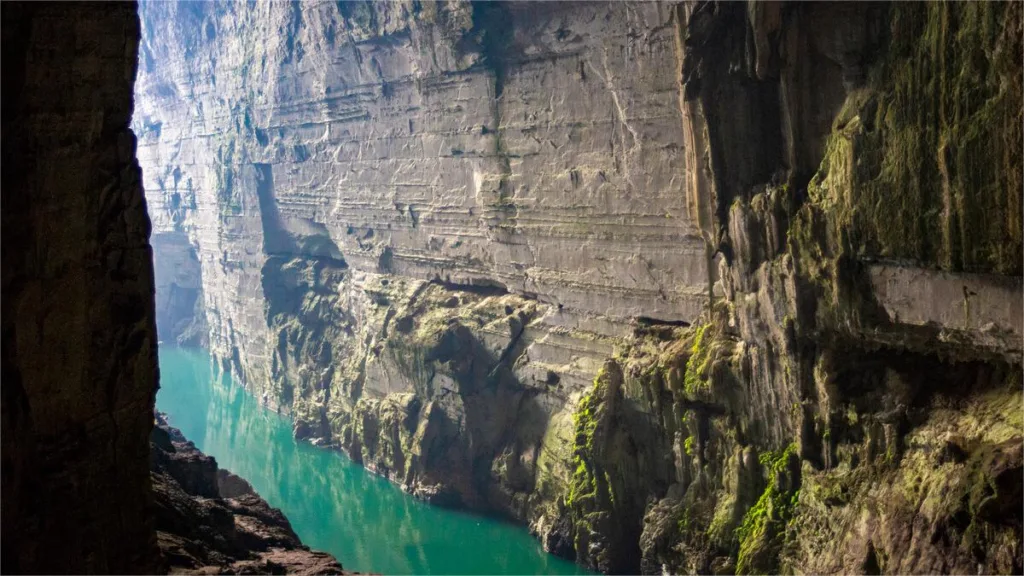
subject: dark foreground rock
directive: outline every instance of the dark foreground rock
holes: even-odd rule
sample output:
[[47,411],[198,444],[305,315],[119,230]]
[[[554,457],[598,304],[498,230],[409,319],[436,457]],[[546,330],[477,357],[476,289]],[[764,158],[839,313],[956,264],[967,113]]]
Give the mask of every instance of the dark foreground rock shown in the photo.
[[158,544],[171,573],[255,574],[350,574],[329,554],[313,551],[303,545],[280,510],[272,507],[256,493],[245,480],[218,467],[215,459],[202,453],[176,429],[169,426],[159,414],[151,439],[152,480]]
[[138,57],[139,23],[134,3],[74,3],[2,2],[2,64],[2,145],[2,227],[0,385],[0,535],[0,572],[7,574],[153,573],[159,569],[149,501],[148,444],[157,379],[157,347],[150,229],[135,152],[136,140],[129,126],[133,111],[132,93]]

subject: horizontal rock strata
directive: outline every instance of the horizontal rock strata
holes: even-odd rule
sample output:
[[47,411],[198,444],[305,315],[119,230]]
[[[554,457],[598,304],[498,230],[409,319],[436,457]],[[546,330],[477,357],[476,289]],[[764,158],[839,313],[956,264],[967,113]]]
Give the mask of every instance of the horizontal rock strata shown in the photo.
[[423,499],[488,511],[528,523],[549,550],[605,572],[813,572],[1020,571],[1020,515],[995,512],[994,501],[1019,510],[1020,492],[1008,487],[1021,474],[1020,370],[1021,354],[1020,7],[1010,4],[717,3],[430,3],[176,4],[142,4],[143,42],[135,123],[155,230],[193,248],[199,271],[175,285],[199,285],[211,352],[265,403],[294,417],[296,437],[339,449]]

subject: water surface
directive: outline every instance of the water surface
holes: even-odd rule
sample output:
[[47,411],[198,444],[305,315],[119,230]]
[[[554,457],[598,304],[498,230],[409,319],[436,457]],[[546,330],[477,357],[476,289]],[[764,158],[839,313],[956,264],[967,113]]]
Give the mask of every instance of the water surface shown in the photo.
[[545,553],[524,528],[471,514],[439,508],[414,499],[384,479],[370,473],[341,454],[294,441],[289,420],[265,408],[227,376],[215,379],[209,355],[203,350],[160,348],[161,387],[156,405],[201,450],[217,459],[219,466],[246,478],[263,498],[285,513],[305,545],[334,554],[346,569],[387,574],[587,574],[579,566]]

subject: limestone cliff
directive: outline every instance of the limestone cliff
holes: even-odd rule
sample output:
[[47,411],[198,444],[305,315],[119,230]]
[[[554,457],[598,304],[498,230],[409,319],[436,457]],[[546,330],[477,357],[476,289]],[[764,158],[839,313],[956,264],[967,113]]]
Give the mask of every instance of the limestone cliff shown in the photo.
[[[357,458],[424,495],[440,495],[525,517],[533,496],[533,470],[549,420],[569,407],[638,318],[689,322],[698,314],[710,288],[705,250],[683,187],[682,111],[679,104],[675,15],[670,6],[622,4],[522,5],[412,3],[263,5],[143,3],[144,30],[136,122],[157,237],[196,249],[211,350],[235,369],[257,396],[297,417],[297,435],[339,442]],[[468,348],[480,356],[472,366],[449,365],[448,359]],[[436,438],[437,449],[427,450],[422,438]]]
[[156,318],[160,333],[160,343],[172,346],[206,346],[208,335],[202,293],[202,272],[195,250],[182,235],[157,233],[152,236],[151,243],[155,260],[162,264],[155,270],[155,292],[161,296],[156,302]]
[[871,572],[1021,571],[1021,383],[1021,8],[1018,4],[576,3],[413,3],[145,4],[136,125],[155,230],[196,255],[198,271],[174,285],[200,287],[187,323],[206,317],[210,350],[267,404],[294,416],[296,436],[339,448],[421,497],[503,514],[530,524],[548,549],[606,572]]

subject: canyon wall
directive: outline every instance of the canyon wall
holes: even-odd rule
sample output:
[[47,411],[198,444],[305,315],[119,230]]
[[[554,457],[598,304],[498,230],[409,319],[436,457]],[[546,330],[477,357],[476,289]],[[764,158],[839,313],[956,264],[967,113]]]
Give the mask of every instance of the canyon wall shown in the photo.
[[697,3],[412,3],[144,3],[135,125],[155,232],[186,266],[158,273],[158,302],[177,285],[194,299],[168,312],[182,326],[206,326],[209,350],[267,405],[293,415],[297,437],[336,447],[423,498],[505,515],[529,524],[548,549],[606,572],[928,572],[1021,570],[1021,346],[1021,7],[1017,4]]
[[3,3],[3,212],[2,413],[3,573],[154,573],[160,564],[152,522],[149,457],[157,367],[150,230],[130,123],[140,23],[133,4]]
[[184,235],[156,233],[150,239],[155,261],[162,263],[155,271],[155,292],[160,295],[156,302],[156,318],[161,344],[187,346],[205,346],[208,335],[202,293],[202,272],[195,250]]
[[[423,492],[451,491],[453,472],[461,477],[452,498],[526,508],[530,481],[510,481],[502,494],[488,494],[494,457],[523,461],[529,477],[547,422],[587,385],[635,321],[690,322],[698,315],[711,290],[705,248],[685,194],[682,113],[679,103],[675,15],[670,6],[622,4],[528,5],[408,4],[210,5],[143,3],[144,28],[169,32],[148,34],[142,49],[136,122],[157,237],[186,238],[197,252],[211,348],[268,404],[296,415],[299,435],[340,442],[369,464]],[[369,426],[397,409],[448,446],[416,467],[393,461]],[[478,363],[432,374],[451,352],[468,346]],[[448,345],[440,341],[453,321],[463,326]]]

